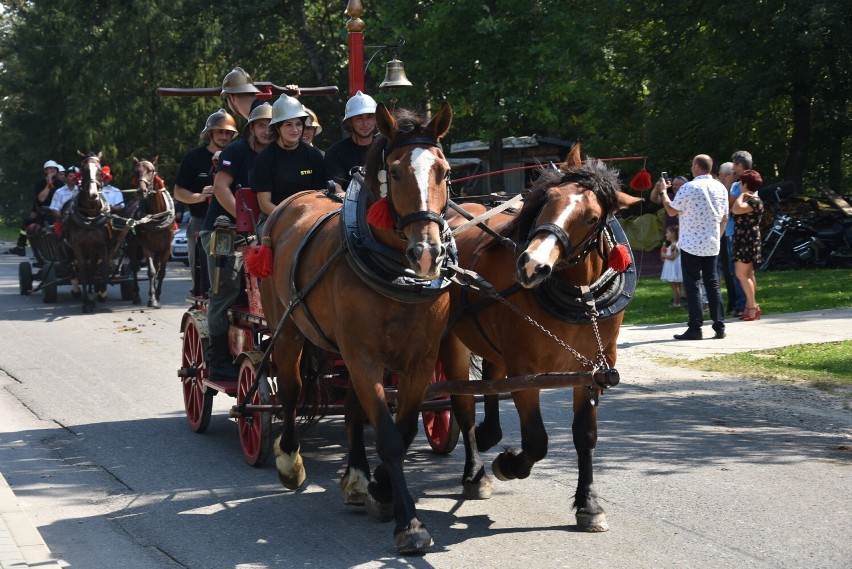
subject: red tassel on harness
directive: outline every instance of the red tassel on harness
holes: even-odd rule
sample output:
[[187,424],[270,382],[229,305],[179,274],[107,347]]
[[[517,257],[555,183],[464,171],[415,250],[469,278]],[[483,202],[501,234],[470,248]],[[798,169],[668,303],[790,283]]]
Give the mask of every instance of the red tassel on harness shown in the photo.
[[266,278],[272,275],[273,271],[273,254],[271,246],[271,241],[269,237],[264,237],[262,246],[250,246],[248,256],[245,261],[245,266],[250,275],[259,278]]
[[618,244],[610,251],[608,261],[608,266],[616,272],[621,273],[627,270],[631,264],[630,254],[627,248],[624,244]]
[[53,227],[53,231],[56,236],[61,236],[63,227],[61,222],[57,220],[54,224]]
[[[155,176],[154,182],[154,186],[155,190],[161,190],[165,189],[165,185],[164,181],[161,177],[157,176]],[[650,176],[649,179],[650,181]]]
[[630,183],[631,188],[637,191],[646,191],[652,188],[652,180],[649,172],[643,167],[633,178]]
[[394,221],[391,212],[390,203],[386,197],[380,199],[369,208],[366,219],[369,224],[379,229],[393,229],[394,225]]

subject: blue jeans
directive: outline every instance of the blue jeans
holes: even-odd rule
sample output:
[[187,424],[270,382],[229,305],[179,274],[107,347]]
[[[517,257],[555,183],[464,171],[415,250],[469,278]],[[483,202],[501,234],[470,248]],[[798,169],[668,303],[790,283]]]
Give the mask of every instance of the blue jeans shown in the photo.
[[681,264],[684,288],[687,298],[689,319],[688,324],[689,329],[699,330],[703,324],[703,311],[698,282],[702,279],[706,292],[710,314],[714,330],[718,332],[725,330],[724,311],[719,284],[718,271],[718,255],[710,256],[697,256],[681,250]]

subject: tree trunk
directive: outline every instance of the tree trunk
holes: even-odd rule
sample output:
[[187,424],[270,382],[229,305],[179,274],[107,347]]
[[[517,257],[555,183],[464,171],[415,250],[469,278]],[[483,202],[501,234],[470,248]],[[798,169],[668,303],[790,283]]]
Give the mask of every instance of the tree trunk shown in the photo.
[[802,82],[794,82],[791,95],[793,124],[787,159],[783,171],[784,179],[796,182],[799,188],[803,190],[802,185],[808,140],[810,136],[811,126],[811,94],[808,85]]

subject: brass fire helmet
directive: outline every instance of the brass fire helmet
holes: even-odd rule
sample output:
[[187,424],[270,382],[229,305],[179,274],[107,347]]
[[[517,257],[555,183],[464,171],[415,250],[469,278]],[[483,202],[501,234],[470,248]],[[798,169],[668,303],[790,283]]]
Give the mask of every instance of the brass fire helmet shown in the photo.
[[208,117],[206,123],[204,130],[200,133],[203,135],[213,130],[223,130],[230,131],[235,133],[239,132],[236,125],[235,119],[224,109],[221,108]]
[[235,67],[232,71],[227,74],[223,80],[222,89],[223,94],[259,93],[260,92],[253,84],[251,78],[247,72],[240,67]]

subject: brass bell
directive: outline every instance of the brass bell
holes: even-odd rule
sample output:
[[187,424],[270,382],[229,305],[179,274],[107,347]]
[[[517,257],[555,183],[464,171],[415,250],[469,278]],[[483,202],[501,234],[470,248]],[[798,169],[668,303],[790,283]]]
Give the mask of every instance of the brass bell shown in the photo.
[[380,88],[393,87],[411,87],[412,83],[407,79],[403,65],[401,61],[395,58],[387,62],[386,67],[386,75],[384,80],[379,86]]

